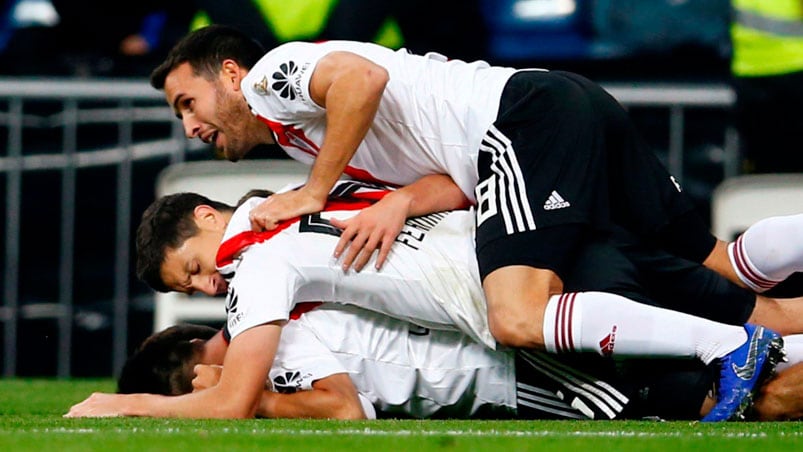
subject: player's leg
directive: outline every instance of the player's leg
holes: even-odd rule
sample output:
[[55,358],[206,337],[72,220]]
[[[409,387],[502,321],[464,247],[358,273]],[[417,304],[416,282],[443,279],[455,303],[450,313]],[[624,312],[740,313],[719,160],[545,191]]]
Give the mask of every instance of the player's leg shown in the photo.
[[748,319],[747,323],[762,325],[775,331],[785,336],[793,334],[803,334],[803,297],[793,298],[772,298],[760,295],[755,295],[755,306]]
[[753,290],[760,293],[771,289],[794,273],[803,271],[803,214],[771,217],[762,220],[751,226],[733,242],[728,245],[727,250],[728,262],[741,283]]
[[784,347],[787,353],[788,361],[777,366],[777,375],[771,379],[762,387],[754,406],[753,417],[759,420],[773,421],[803,418],[803,334],[784,336]]
[[[728,419],[737,413],[759,379],[760,369],[772,369],[779,340],[776,334],[754,327],[743,329],[637,303],[620,296],[595,292],[554,295],[555,280],[572,260],[572,252],[582,246],[584,233],[606,224],[609,217],[607,157],[601,149],[618,144],[605,141],[606,135],[599,133],[599,111],[583,88],[562,76],[543,73],[530,73],[525,77],[520,74],[512,79],[503,96],[499,119],[485,137],[478,162],[480,181],[477,188],[478,209],[477,249],[481,275],[488,302],[489,323],[497,340],[510,346],[546,348],[551,351],[593,351],[606,355],[642,355],[697,357],[707,363],[722,357],[721,401],[712,420]],[[683,241],[683,227],[677,227],[665,235],[693,254],[707,255],[710,235]],[[685,204],[672,202],[683,198],[675,196],[665,203],[671,207],[659,213],[672,212],[681,225],[697,225]],[[660,215],[646,216],[649,221],[635,221],[636,226],[648,231],[664,224]],[[731,365],[749,367],[755,371],[740,381],[732,375]],[[636,205],[645,202],[631,192]],[[561,235],[563,240],[547,240]]]
[[[673,254],[700,263],[739,285],[761,292],[773,287],[794,273],[803,270],[803,214],[765,219],[753,226],[734,243],[729,244],[714,237],[691,201],[682,191],[681,187],[644,143],[624,110],[614,100],[595,85],[580,77],[569,74],[588,94],[604,122],[603,132],[604,140],[603,152],[607,160],[612,219],[646,240],[654,241]],[[799,287],[796,296],[803,295]]]

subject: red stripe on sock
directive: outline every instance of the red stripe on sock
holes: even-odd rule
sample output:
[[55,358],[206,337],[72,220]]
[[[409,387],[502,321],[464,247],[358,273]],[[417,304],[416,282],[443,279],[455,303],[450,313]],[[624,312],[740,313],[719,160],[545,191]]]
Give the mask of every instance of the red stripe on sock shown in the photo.
[[737,268],[743,275],[755,285],[761,288],[766,289],[773,288],[776,282],[768,280],[755,273],[748,265],[746,255],[744,251],[742,240],[743,236],[739,236],[736,241],[734,247],[734,256]]
[[577,294],[574,293],[569,294],[570,300],[568,316],[568,335],[567,333],[569,347],[569,351],[574,351],[573,336],[572,332],[573,330],[573,309]]
[[562,300],[562,296],[558,298],[556,310],[554,325],[554,341],[556,349],[556,352],[561,353],[560,338],[560,334],[559,334],[561,322],[561,314]]

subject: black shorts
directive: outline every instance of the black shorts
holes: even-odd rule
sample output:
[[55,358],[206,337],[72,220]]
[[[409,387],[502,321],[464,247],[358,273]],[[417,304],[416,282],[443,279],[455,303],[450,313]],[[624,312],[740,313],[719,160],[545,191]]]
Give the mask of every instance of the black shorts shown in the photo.
[[632,300],[710,319],[719,322],[737,325],[745,324],[755,308],[756,294],[737,286],[715,272],[699,264],[673,255],[640,240],[632,234],[615,226],[610,235],[589,243],[580,250],[564,282],[565,292],[596,291],[618,294]]
[[595,420],[657,418],[669,420],[694,420],[700,418],[699,411],[706,397],[712,389],[718,375],[716,365],[706,366],[695,360],[634,360],[617,362],[594,355],[556,355],[520,350],[516,350],[517,419],[590,419]]
[[[714,240],[703,220],[696,215],[695,206],[640,137],[626,111],[601,87],[577,75],[565,72],[523,71],[511,77],[502,95],[498,117],[483,139],[478,158],[479,183],[476,188],[477,208],[477,249],[481,276],[506,265],[526,265],[553,270],[564,277],[583,240],[609,228],[610,224],[618,224],[648,240],[664,240],[668,250],[701,262],[713,248]],[[677,223],[683,224],[666,233],[666,228]]]

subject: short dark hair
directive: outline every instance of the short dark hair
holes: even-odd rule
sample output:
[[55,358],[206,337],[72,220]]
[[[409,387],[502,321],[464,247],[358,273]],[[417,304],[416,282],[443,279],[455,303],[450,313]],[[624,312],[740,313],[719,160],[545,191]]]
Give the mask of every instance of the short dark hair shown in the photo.
[[159,91],[164,89],[165,80],[169,73],[182,64],[188,61],[194,73],[210,80],[217,75],[224,59],[232,59],[242,66],[249,69],[265,54],[265,50],[259,42],[233,27],[218,24],[214,24],[193,31],[185,36],[174,45],[163,62],[151,72],[150,84]]
[[199,361],[203,348],[203,342],[192,342],[193,339],[210,340],[219,330],[208,326],[188,324],[179,324],[149,336],[126,361],[118,381],[118,393],[126,394],[137,393],[147,393],[167,395],[179,395],[192,392],[193,367]]
[[234,211],[233,207],[221,202],[215,201],[197,193],[183,192],[161,197],[152,203],[144,212],[136,234],[136,251],[137,255],[136,272],[138,278],[156,291],[167,292],[171,290],[162,280],[161,269],[167,251],[179,248],[188,239],[198,234],[198,228],[195,222],[193,214],[195,208],[200,205],[208,205],[220,211]]
[[236,206],[239,207],[249,199],[255,197],[267,198],[273,195],[275,193],[269,190],[263,189],[251,189],[237,201]]

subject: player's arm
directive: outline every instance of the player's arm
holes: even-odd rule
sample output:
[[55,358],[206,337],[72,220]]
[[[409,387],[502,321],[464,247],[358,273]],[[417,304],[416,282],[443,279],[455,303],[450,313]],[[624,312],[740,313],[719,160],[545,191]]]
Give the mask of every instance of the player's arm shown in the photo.
[[326,110],[326,131],[323,142],[311,170],[307,183],[301,189],[271,196],[251,212],[250,219],[255,230],[276,228],[278,221],[321,210],[332,187],[342,174],[372,124],[389,77],[386,69],[358,55],[347,52],[332,52],[319,60],[311,77],[309,90],[311,99]]
[[453,210],[467,207],[472,203],[448,175],[428,175],[407,186],[401,188],[388,194],[374,205],[361,211],[358,215],[343,221],[333,219],[331,224],[344,230],[334,251],[335,258],[343,256],[342,265],[345,270],[352,267],[359,272],[370,259],[375,250],[379,248],[375,268],[381,268],[388,256],[393,243],[403,227],[407,218],[448,210]]
[[[342,419],[362,419],[367,418],[356,389],[347,373],[335,373],[319,379],[313,382],[311,390],[302,390],[292,393],[278,393],[268,389],[263,392],[256,415],[260,417],[273,418],[319,418]],[[196,375],[191,384],[195,391],[205,390],[218,384],[223,366],[198,364],[194,369]]]
[[257,416],[272,418],[319,418],[342,419],[365,419],[366,415],[363,409],[356,389],[350,377],[344,373],[330,375],[312,383],[313,390],[304,390],[288,394],[278,393],[266,390],[263,395],[257,411]]
[[255,416],[263,392],[268,370],[273,360],[279,340],[281,328],[280,323],[271,323],[250,328],[234,338],[227,351],[219,384],[206,390],[174,397],[149,394],[108,394],[96,393],[71,408],[65,417],[139,416],[195,418],[250,418]]

